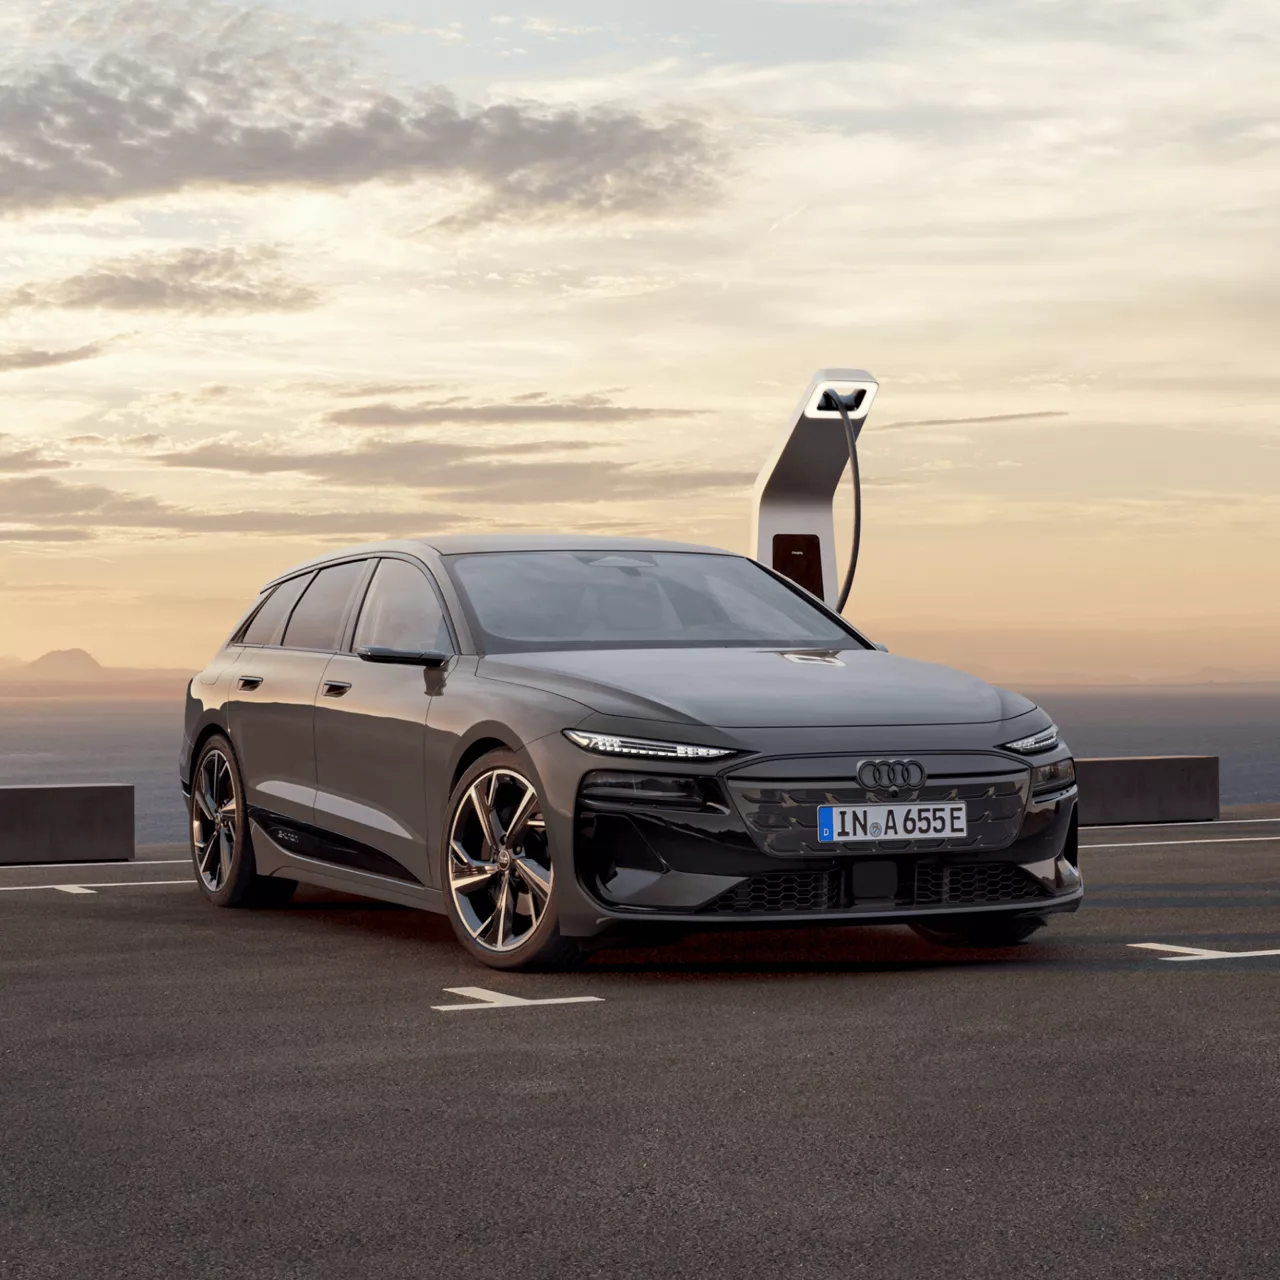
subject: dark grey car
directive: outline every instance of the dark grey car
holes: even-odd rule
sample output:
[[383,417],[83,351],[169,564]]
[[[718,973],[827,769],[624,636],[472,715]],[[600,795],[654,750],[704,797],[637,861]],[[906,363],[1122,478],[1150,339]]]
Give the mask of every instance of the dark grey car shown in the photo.
[[710,548],[642,540],[527,536],[384,542],[311,561],[271,583],[189,691],[180,779],[190,802],[193,857],[202,892],[216,906],[284,902],[299,880],[448,914],[465,948],[499,969],[565,963],[608,938],[724,926],[903,922],[941,943],[1010,946],[1081,901],[1073,760],[1047,715],[1027,699],[947,668],[888,655],[790,581],[743,557]]

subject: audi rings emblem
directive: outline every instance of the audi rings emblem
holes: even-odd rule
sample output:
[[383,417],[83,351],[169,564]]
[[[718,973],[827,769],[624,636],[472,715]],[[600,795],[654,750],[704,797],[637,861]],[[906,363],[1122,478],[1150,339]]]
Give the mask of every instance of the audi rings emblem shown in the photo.
[[918,788],[924,784],[927,774],[923,765],[915,760],[866,760],[859,763],[856,776],[860,784],[868,790],[884,788]]

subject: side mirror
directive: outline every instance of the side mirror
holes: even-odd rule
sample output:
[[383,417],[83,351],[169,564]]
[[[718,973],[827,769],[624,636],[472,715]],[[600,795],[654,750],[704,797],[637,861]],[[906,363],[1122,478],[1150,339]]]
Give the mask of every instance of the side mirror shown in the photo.
[[382,646],[363,646],[356,649],[357,656],[367,662],[407,665],[413,665],[431,669],[439,669],[447,664],[451,655],[439,651],[405,650]]
[[887,653],[889,652],[888,648],[885,644],[878,642],[873,642],[874,648],[879,651]]

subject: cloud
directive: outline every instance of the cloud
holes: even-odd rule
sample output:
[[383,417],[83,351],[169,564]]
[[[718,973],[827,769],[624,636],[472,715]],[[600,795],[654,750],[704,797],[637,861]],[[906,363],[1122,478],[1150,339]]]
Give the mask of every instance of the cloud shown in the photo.
[[346,385],[318,382],[300,384],[302,390],[327,392],[337,398],[366,398],[372,396],[382,396],[437,391],[442,389],[442,384],[431,382],[404,382],[360,383]]
[[282,254],[272,246],[211,248],[189,247],[158,254],[141,254],[102,262],[65,279],[21,285],[0,301],[0,305],[16,308],[102,309],[120,311],[174,311],[192,313],[294,311],[314,306],[321,300],[316,290],[290,278],[281,268]]
[[573,25],[561,23],[553,19],[534,17],[527,17],[521,24],[521,30],[541,35],[553,40],[562,35],[580,35],[598,32],[603,28],[593,25]]
[[344,189],[375,181],[403,183],[427,178],[459,188],[471,203],[445,221],[458,227],[545,214],[659,214],[703,205],[714,185],[715,150],[705,127],[692,119],[655,120],[635,111],[597,107],[579,110],[524,101],[467,107],[438,87],[405,96],[310,83],[304,69],[292,76],[278,48],[265,67],[233,39],[237,24],[228,20],[207,50],[192,50],[173,38],[143,44],[147,55],[113,51],[85,64],[69,61],[46,65],[0,85],[0,213],[18,214],[70,206],[87,206],[211,187],[261,189],[285,186]]
[[1010,422],[1068,416],[1068,411],[1038,411],[1032,412],[953,418],[922,420],[907,420],[876,424],[875,429],[879,431],[911,427],[927,427]]
[[62,543],[88,541],[94,535],[87,530],[68,528],[40,529],[36,528],[7,528],[0,525],[0,543]]
[[234,440],[211,440],[183,449],[153,455],[153,460],[167,467],[193,468],[262,475],[294,472],[353,485],[386,483],[420,487],[429,486],[442,469],[476,452],[467,445],[432,441],[376,441],[354,451],[287,452],[260,445],[247,445]]
[[598,502],[623,498],[657,497],[723,488],[749,487],[755,472],[673,467],[643,467],[605,458],[584,459],[543,457],[526,460],[530,455],[560,453],[598,447],[588,442],[556,441],[509,445],[478,446],[429,440],[373,440],[352,451],[283,452],[264,445],[248,445],[232,440],[219,440],[152,456],[163,465],[264,475],[291,471],[350,486],[374,485],[437,490],[447,493],[451,502],[492,500],[513,503]]
[[80,541],[106,530],[148,530],[184,533],[215,533],[379,536],[434,525],[455,525],[461,518],[453,513],[413,511],[317,511],[257,510],[203,511],[174,505],[146,495],[127,494],[99,484],[72,484],[52,477],[34,476],[0,480],[0,541]]
[[756,477],[756,472],[676,467],[642,467],[603,461],[573,461],[569,460],[505,466],[480,462],[449,468],[441,478],[447,486],[450,502],[501,502],[505,504],[594,503],[670,498],[721,489],[748,491]]
[[515,397],[507,402],[468,404],[461,397],[445,400],[428,401],[406,406],[383,402],[332,412],[326,418],[334,424],[347,426],[396,427],[439,424],[478,425],[516,425],[540,423],[606,423],[695,417],[700,415],[700,410],[653,408],[617,405],[606,397],[594,394],[551,400],[546,392],[534,392]]
[[97,432],[66,437],[66,443],[74,445],[101,446],[133,449],[152,448],[165,438],[160,433],[146,433],[124,436],[117,435],[109,436]]
[[70,465],[65,459],[49,457],[45,452],[44,447],[40,442],[12,444],[8,442],[19,440],[13,434],[0,432],[0,473],[10,474],[31,471],[44,471],[66,467]]
[[104,342],[93,342],[77,348],[58,351],[29,348],[21,348],[0,352],[0,372],[26,370],[60,366],[97,357],[105,353],[108,344]]

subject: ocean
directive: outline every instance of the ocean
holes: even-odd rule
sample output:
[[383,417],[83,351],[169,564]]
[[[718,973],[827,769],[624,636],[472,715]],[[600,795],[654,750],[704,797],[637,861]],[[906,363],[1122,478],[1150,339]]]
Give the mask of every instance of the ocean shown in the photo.
[[[1280,687],[1203,687],[1189,688],[1048,689],[1032,694],[1056,719],[1077,756],[1207,754],[1220,756],[1223,804],[1280,802]],[[177,759],[181,736],[182,701],[102,699],[87,703],[72,699],[0,699],[0,784],[122,782],[136,787],[136,831],[139,844],[185,841],[186,821],[177,780]]]

